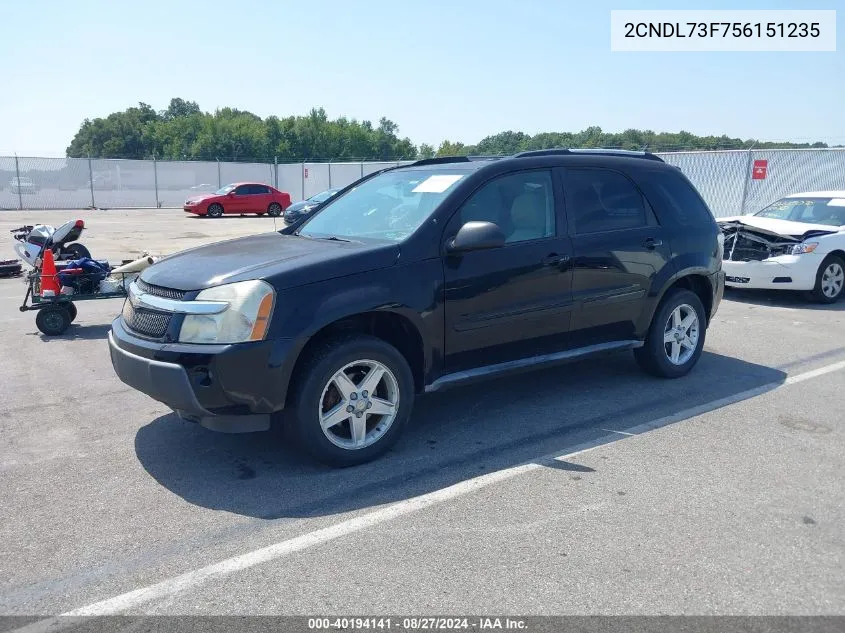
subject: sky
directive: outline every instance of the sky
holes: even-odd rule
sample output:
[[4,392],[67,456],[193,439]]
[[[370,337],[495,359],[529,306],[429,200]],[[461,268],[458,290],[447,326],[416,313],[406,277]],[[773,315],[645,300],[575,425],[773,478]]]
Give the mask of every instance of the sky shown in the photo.
[[[101,117],[144,101],[160,111],[173,96],[196,101],[205,112],[227,106],[251,111],[263,117],[306,114],[312,107],[324,107],[331,119],[341,116],[376,122],[383,115],[398,124],[400,136],[437,146],[444,138],[469,144],[506,129],[528,133],[576,131],[595,125],[608,132],[633,128],[762,139],[845,143],[845,42],[840,34],[837,52],[670,53],[614,52],[610,50],[610,10],[615,9],[800,9],[804,1],[679,2],[580,0],[278,0],[199,1],[29,0],[3,3],[0,25],[0,60],[3,70],[0,97],[0,155],[61,156],[84,119]],[[840,0],[814,0],[812,9],[838,9],[837,32],[845,33],[845,9]]]

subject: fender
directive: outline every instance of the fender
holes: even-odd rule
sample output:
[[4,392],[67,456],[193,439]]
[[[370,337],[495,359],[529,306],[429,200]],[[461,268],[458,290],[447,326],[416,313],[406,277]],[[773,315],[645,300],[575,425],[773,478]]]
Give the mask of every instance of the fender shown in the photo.
[[645,338],[654,315],[668,290],[680,279],[688,276],[695,275],[702,277],[710,284],[709,276],[715,272],[712,259],[698,254],[688,253],[678,257],[673,258],[669,266],[665,266],[661,274],[655,277],[649,292],[648,299],[645,304],[643,312],[637,325],[636,335],[641,338]]
[[[431,374],[435,349],[441,347],[430,343],[442,335],[442,301],[438,301],[438,292],[442,292],[440,263],[437,259],[429,262],[418,262],[414,265],[415,275],[411,278],[403,274],[405,266],[396,266],[388,269],[322,282],[285,291],[278,296],[270,337],[277,341],[270,363],[273,376],[274,389],[280,399],[275,403],[279,410],[284,406],[284,397],[297,362],[305,346],[318,332],[335,322],[364,313],[387,312],[403,317],[415,328],[423,344],[423,372],[426,380]],[[416,305],[424,298],[425,305]],[[420,274],[421,267],[428,274]]]

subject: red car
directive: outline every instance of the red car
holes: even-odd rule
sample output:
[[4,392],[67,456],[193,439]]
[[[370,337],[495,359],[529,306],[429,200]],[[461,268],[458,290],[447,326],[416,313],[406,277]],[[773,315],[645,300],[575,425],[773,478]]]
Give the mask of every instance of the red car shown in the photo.
[[214,217],[220,217],[225,214],[255,214],[260,216],[266,214],[275,217],[281,216],[284,210],[291,205],[291,197],[289,193],[282,192],[268,185],[260,183],[234,183],[225,186],[213,193],[194,196],[187,199],[184,205],[184,211],[203,216]]

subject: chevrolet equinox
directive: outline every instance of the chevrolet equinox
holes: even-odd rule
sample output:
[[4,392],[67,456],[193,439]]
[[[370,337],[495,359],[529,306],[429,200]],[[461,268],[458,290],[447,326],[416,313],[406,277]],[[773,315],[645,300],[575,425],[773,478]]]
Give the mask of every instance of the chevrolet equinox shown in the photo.
[[473,380],[618,350],[632,350],[641,368],[659,377],[676,378],[687,374],[700,358],[707,328],[724,294],[723,237],[707,205],[681,171],[649,153],[605,150],[539,150],[502,158],[432,158],[377,172],[347,186],[312,215],[281,230],[207,245],[168,256],[142,272],[131,286],[121,315],[113,322],[109,342],[112,364],[120,380],[174,409],[181,417],[217,431],[240,432],[267,430],[275,417],[288,423],[300,445],[316,459],[336,467],[370,461],[393,445],[409,421],[416,395]]

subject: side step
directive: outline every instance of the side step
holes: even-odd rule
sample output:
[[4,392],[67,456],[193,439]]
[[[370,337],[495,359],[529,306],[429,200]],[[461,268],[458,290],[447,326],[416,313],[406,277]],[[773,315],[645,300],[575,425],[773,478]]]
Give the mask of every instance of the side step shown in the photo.
[[425,388],[425,392],[432,392],[441,390],[464,383],[471,382],[551,365],[560,364],[599,354],[634,349],[643,346],[643,341],[633,340],[624,340],[592,345],[580,348],[515,360],[447,374],[443,375]]

